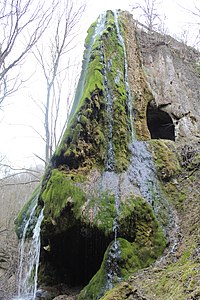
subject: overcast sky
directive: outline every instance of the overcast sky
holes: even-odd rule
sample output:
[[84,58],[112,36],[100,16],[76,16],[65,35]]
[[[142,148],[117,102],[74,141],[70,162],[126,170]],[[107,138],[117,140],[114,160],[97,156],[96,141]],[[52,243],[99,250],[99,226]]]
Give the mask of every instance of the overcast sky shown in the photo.
[[[38,125],[41,121],[34,106],[31,102],[29,98],[30,91],[26,89],[16,93],[14,97],[10,100],[10,104],[4,107],[3,111],[0,111],[0,133],[1,141],[0,153],[5,154],[10,162],[21,167],[40,162],[36,158],[35,160],[33,153],[43,155],[44,146],[42,144],[41,140],[31,127]],[[82,39],[82,46],[86,34],[86,30],[90,25],[91,23],[95,21],[99,14],[108,9],[115,9],[130,10],[130,4],[133,4],[133,1],[127,0],[87,0],[87,9],[82,22],[82,36],[80,36],[80,42]],[[178,34],[186,26],[185,22],[188,17],[180,7],[175,0],[163,0],[162,10],[166,17],[167,26],[172,34],[173,32]],[[180,0],[181,5],[187,7],[191,5],[192,1],[190,0]],[[193,1],[197,4],[197,0]],[[83,57],[81,53],[79,57]]]

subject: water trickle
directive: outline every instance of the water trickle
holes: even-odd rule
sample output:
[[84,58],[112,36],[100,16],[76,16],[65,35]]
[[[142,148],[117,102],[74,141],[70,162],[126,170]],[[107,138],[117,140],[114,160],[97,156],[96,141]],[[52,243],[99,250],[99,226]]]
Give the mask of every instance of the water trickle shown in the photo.
[[[134,185],[138,187],[142,195],[147,202],[151,205],[158,220],[161,225],[165,222],[169,225],[162,227],[171,245],[169,251],[168,249],[168,254],[173,252],[177,245],[178,241],[178,231],[179,233],[178,224],[178,219],[173,209],[170,205],[160,186],[159,180],[157,176],[156,168],[154,162],[145,142],[141,141],[135,141],[131,144],[130,149],[132,154],[129,168],[128,169],[128,174],[130,182]],[[166,216],[167,220],[163,220],[163,212],[166,212]]]
[[155,208],[154,198],[152,192],[153,191],[159,194],[158,187],[158,180],[156,180],[156,170],[151,156],[148,150],[147,149],[145,142],[141,141],[135,141],[131,144],[130,149],[132,154],[130,164],[130,166],[128,170],[130,180],[133,184],[138,186],[142,195],[148,202],[151,206]]
[[107,275],[106,286],[106,290],[112,289],[113,288],[115,283],[119,282],[121,280],[121,276],[119,268],[119,261],[121,257],[121,253],[119,241],[117,240],[115,241],[114,241],[110,248],[106,264],[107,272],[106,277]]
[[106,64],[103,51],[101,51],[101,58],[103,66],[104,87],[105,89],[106,98],[107,102],[106,101],[107,121],[108,134],[107,149],[107,155],[105,169],[108,171],[113,171],[114,169],[115,164],[114,161],[115,161],[114,157],[113,144],[112,140],[113,136],[113,117],[112,119],[113,113],[113,96],[111,91],[108,86],[109,82],[107,74],[107,68],[110,69],[112,65],[112,61],[110,60],[106,66]]
[[13,299],[24,300],[32,300],[36,299],[37,285],[38,268],[39,264],[40,250],[40,227],[42,222],[43,216],[43,208],[38,217],[33,233],[31,240],[26,239],[27,231],[37,206],[37,202],[33,208],[24,228],[23,233],[22,239],[20,245],[20,259],[19,266],[18,289],[18,296]]
[[107,259],[106,264],[106,271],[107,269],[106,278],[106,284],[104,288],[104,292],[100,295],[99,296],[98,298],[99,300],[106,290],[113,288],[115,284],[121,280],[120,273],[119,265],[119,261],[121,257],[121,253],[119,241],[117,240],[119,228],[118,218],[120,213],[120,205],[121,193],[120,184],[121,180],[120,179],[120,175],[115,173],[111,171],[107,171],[103,173],[103,175],[101,183],[101,189],[106,191],[110,191],[114,195],[115,199],[115,205],[116,215],[113,221],[113,226],[114,240],[109,250]]
[[115,10],[113,11],[114,15],[115,25],[116,27],[118,39],[119,43],[122,47],[124,55],[124,76],[126,93],[128,110],[129,110],[130,128],[132,141],[135,140],[135,135],[133,125],[133,110],[131,93],[129,84],[128,75],[128,62],[127,57],[125,44],[124,39],[121,33],[118,20],[118,14],[117,10]]

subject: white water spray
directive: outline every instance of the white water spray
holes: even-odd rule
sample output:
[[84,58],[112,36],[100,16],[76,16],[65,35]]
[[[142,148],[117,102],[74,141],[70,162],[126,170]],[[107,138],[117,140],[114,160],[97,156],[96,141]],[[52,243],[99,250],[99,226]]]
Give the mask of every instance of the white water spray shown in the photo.
[[35,212],[37,206],[37,202],[31,211],[29,218],[26,223],[23,232],[22,239],[20,245],[20,258],[19,267],[18,290],[18,296],[13,299],[20,300],[36,300],[37,285],[38,269],[39,265],[40,249],[40,229],[43,218],[43,213],[44,207],[41,211],[38,217],[35,227],[33,231],[33,235],[31,239],[26,239],[27,232],[32,218]]
[[107,102],[106,106],[107,114],[108,125],[107,123],[108,131],[107,151],[106,167],[105,165],[107,171],[113,171],[114,169],[115,161],[114,163],[114,158],[113,141],[112,143],[113,135],[113,122],[112,118],[113,114],[113,96],[111,92],[108,87],[108,78],[107,74],[106,65],[104,58],[103,52],[102,51],[101,56],[103,64],[104,68],[103,66],[104,85],[106,96]]
[[[153,209],[155,214],[167,237],[171,245],[167,255],[172,254],[177,246],[179,237],[178,236],[179,231],[178,218],[175,212],[169,203],[161,188],[159,180],[157,176],[157,171],[154,162],[150,153],[147,148],[146,143],[142,141],[134,141],[130,147],[130,148],[132,154],[129,168],[128,169],[128,174],[130,182],[134,185],[138,186],[139,190],[146,201],[150,204]],[[163,212],[166,211],[167,215],[165,222],[169,225],[166,226],[166,224],[162,226],[163,221]]]

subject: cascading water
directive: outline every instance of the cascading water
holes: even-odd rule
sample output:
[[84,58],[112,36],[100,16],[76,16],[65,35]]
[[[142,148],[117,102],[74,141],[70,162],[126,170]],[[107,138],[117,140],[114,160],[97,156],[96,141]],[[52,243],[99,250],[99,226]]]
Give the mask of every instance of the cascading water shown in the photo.
[[113,11],[114,15],[115,25],[116,27],[118,39],[119,43],[122,47],[124,55],[124,75],[125,85],[127,100],[127,104],[129,112],[130,123],[130,127],[132,142],[135,138],[135,135],[133,125],[133,110],[131,93],[129,84],[128,75],[128,63],[126,51],[125,43],[122,35],[120,29],[118,19],[118,14],[117,10],[115,10]]
[[174,252],[175,247],[177,246],[178,240],[177,234],[179,230],[178,229],[178,220],[176,215],[169,203],[160,186],[159,180],[157,176],[157,172],[151,155],[147,147],[145,142],[141,141],[135,141],[131,144],[130,149],[132,154],[129,168],[128,169],[128,173],[129,179],[133,185],[137,185],[142,195],[147,202],[151,205],[160,224],[162,225],[163,221],[163,212],[166,211],[169,219],[164,221],[169,225],[165,226],[162,226],[169,241],[171,246],[170,251],[169,249],[168,254]]
[[[152,207],[160,223],[162,224],[162,218],[160,217],[160,213],[162,210],[161,203],[165,208],[168,212],[169,218],[167,227],[165,231],[171,244],[171,250],[167,253],[173,252],[178,243],[177,239],[178,225],[178,219],[165,196],[160,186],[159,181],[156,174],[156,169],[152,158],[150,153],[147,148],[145,142],[137,141],[134,131],[133,122],[133,110],[131,94],[128,77],[128,63],[125,44],[123,37],[120,30],[118,18],[118,13],[115,9],[114,16],[115,24],[119,43],[122,46],[124,55],[124,76],[127,99],[127,103],[129,111],[130,124],[132,141],[130,148],[132,154],[131,163],[129,169],[129,175],[130,181],[137,184],[142,195],[146,200]],[[159,204],[159,201],[154,201],[154,199],[162,199],[162,200]]]
[[115,199],[115,205],[116,215],[113,221],[113,226],[114,240],[110,246],[107,259],[106,262],[106,271],[107,269],[106,278],[106,284],[103,290],[100,294],[97,299],[100,299],[106,291],[113,288],[116,282],[122,281],[121,280],[121,276],[118,263],[121,257],[121,253],[119,241],[117,240],[118,234],[118,227],[119,229],[118,219],[120,212],[120,204],[121,192],[120,188],[121,180],[120,175],[112,171],[107,171],[103,173],[101,181],[101,191],[109,191],[114,195]]
[[[109,82],[107,74],[106,63],[104,59],[104,55],[102,50],[101,52],[101,57],[103,65],[103,66],[104,86],[106,95],[107,103],[106,102],[107,118],[108,122],[107,124],[108,132],[107,151],[106,166],[105,166],[107,171],[113,171],[114,169],[114,154],[112,141],[113,135],[113,126],[112,122],[113,108],[113,96],[111,92],[111,90],[109,90],[108,85]],[[109,69],[112,63],[110,60],[110,66],[108,66],[108,70]]]
[[39,264],[40,250],[40,229],[43,217],[43,213],[44,207],[41,211],[37,219],[36,225],[33,230],[33,235],[31,239],[26,239],[27,231],[30,225],[33,216],[36,210],[37,202],[32,209],[29,217],[24,227],[23,233],[20,245],[20,254],[18,284],[18,296],[13,299],[20,300],[32,300],[36,299],[37,285],[38,268]]
[[[112,67],[112,60],[106,63],[104,57],[103,51],[101,51],[101,57],[103,65],[103,69],[104,83],[105,94],[107,101],[106,105],[107,117],[108,138],[107,145],[107,151],[106,166],[105,164],[106,171],[103,175],[102,183],[106,183],[106,186],[109,182],[109,178],[113,178],[112,179],[115,183],[112,188],[112,192],[114,192],[115,199],[115,203],[116,215],[113,221],[114,242],[111,246],[108,254],[107,263],[107,268],[108,270],[105,290],[112,288],[114,285],[114,280],[119,281],[120,279],[119,269],[117,261],[120,257],[121,253],[118,240],[117,242],[118,228],[118,218],[120,210],[120,187],[119,176],[114,173],[115,164],[115,160],[113,146],[113,100],[114,98],[112,94],[112,88],[109,87],[110,83],[106,72],[110,72]],[[108,189],[112,186],[109,186]],[[113,179],[115,176],[115,180]]]

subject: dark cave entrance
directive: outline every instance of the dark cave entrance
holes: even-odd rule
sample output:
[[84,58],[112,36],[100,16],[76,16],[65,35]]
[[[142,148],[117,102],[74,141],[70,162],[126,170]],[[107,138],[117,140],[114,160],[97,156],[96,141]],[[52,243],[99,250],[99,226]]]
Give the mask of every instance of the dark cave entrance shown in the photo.
[[96,273],[99,269],[103,260],[104,254],[112,238],[106,237],[104,233],[95,228],[74,226],[65,233],[58,234],[48,239],[51,249],[49,252],[43,251],[41,262],[44,268],[43,271],[43,276],[51,274],[47,284],[66,284],[70,287],[76,287],[85,286]]
[[149,103],[147,107],[147,123],[151,136],[152,139],[167,139],[175,141],[175,130],[174,125],[172,119],[169,114],[154,106]]

